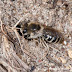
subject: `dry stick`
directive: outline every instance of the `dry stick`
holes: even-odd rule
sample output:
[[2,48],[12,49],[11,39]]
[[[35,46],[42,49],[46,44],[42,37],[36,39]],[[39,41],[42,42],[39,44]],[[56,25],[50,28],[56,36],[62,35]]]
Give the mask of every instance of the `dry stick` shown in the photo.
[[[16,26],[20,23],[22,19],[28,15],[29,14],[24,15],[14,26],[13,28],[12,26],[12,29],[16,28]],[[29,15],[31,15],[30,13]]]
[[0,66],[0,72],[8,72],[8,71],[4,69]]
[[9,67],[13,72],[18,72],[7,63],[1,59],[0,58],[0,63],[4,65],[5,67]]
[[[18,32],[17,33],[16,27],[24,17],[26,17],[28,14],[27,14],[21,18],[14,26],[13,28],[12,26],[12,29],[15,33],[19,41],[20,47],[21,45],[21,50],[29,56],[36,59],[36,57],[27,52],[25,49],[23,50],[21,43]],[[31,14],[29,14],[29,15],[30,15]]]
[[[10,41],[10,37],[8,38],[6,32],[4,31],[2,21],[1,24],[1,29],[4,34]],[[23,62],[22,61],[23,65],[22,63],[23,67],[25,67],[27,69],[31,69]],[[14,55],[16,56],[15,53]],[[20,59],[19,61],[21,62]],[[11,68],[10,65],[9,67]],[[16,72],[15,70],[14,72]],[[14,44],[14,41],[13,42]],[[14,58],[15,58],[15,57],[14,56]],[[19,59],[19,58],[18,57],[18,59]]]
[[7,68],[0,63],[0,68],[1,72],[8,72]]
[[19,36],[19,35],[16,29],[14,29],[14,31],[19,41],[21,49],[23,52],[32,58],[36,59],[36,57],[32,55],[24,49],[22,47],[21,42]]
[[[17,27],[15,26],[19,24],[18,23],[25,17],[23,16],[16,24],[12,29],[15,33],[19,41],[20,46],[22,51],[26,54],[32,58],[36,59],[36,57],[32,55],[24,49],[25,50],[23,50],[19,36],[19,35],[15,27]],[[15,45],[15,41],[12,39],[11,38],[4,30],[3,28],[3,24],[1,20],[1,29],[5,36]],[[25,14],[25,16],[26,16],[26,15]]]
[[6,33],[3,28],[3,24],[1,20],[1,30],[6,36]]
[[22,19],[28,15],[32,15],[28,13],[29,14],[24,15],[14,26],[13,28],[12,26],[12,30],[15,32],[20,44],[21,47],[21,44],[19,36],[16,30],[16,26],[20,23]]
[[[12,52],[11,52],[9,57],[9,59],[11,55],[11,59],[13,56],[14,58],[18,63],[19,61],[19,64],[23,66],[25,69],[26,70],[31,68],[19,58],[14,51]],[[7,47],[9,50],[10,46],[9,49],[8,46],[6,43],[7,46],[8,47],[5,46],[7,50]],[[8,52],[9,55],[9,51],[6,52],[7,53]],[[7,60],[10,62],[12,61]],[[13,49],[12,47],[11,49]],[[6,39],[7,39],[7,38],[6,37]],[[5,41],[7,43],[8,41],[7,42]],[[10,64],[10,63],[9,62],[9,64]],[[12,67],[13,67],[13,66],[12,65]]]
[[2,33],[6,36],[9,41],[11,41],[15,46],[14,42],[15,42],[9,35],[6,31],[4,31],[5,26],[2,22],[1,20],[1,29]]
[[21,18],[14,26],[13,28],[12,26],[12,29],[15,33],[18,39],[20,45],[21,47],[21,43],[17,30],[16,32],[16,27],[21,21],[24,17],[28,15],[27,13],[26,15]]
[[22,61],[14,52],[13,55],[13,56],[19,63],[21,65],[26,69],[30,69],[29,65],[28,67],[27,64]]

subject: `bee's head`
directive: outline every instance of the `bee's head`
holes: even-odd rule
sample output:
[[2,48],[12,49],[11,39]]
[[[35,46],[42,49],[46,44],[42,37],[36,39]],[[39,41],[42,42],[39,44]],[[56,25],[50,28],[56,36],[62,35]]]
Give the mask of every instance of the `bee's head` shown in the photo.
[[23,33],[27,38],[31,38],[34,37],[32,38],[36,37],[36,35],[40,34],[38,33],[41,28],[39,24],[37,23],[29,23],[25,25],[24,26]]
[[[23,22],[19,25],[22,25],[20,26],[21,30],[20,28],[21,33],[25,36],[23,37],[27,39],[34,38],[36,38],[42,35],[42,32],[40,32],[41,30],[41,25],[38,23],[33,22],[35,23],[31,22],[26,23],[28,22],[24,23]],[[19,26],[18,25],[18,27],[19,27]]]

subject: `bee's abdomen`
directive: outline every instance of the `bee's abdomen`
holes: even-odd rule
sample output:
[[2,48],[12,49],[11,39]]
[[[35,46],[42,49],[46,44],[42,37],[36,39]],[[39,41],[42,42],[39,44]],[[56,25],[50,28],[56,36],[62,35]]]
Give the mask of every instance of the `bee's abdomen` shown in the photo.
[[58,43],[63,41],[63,39],[59,36],[55,36],[47,35],[43,35],[45,41],[49,43]]

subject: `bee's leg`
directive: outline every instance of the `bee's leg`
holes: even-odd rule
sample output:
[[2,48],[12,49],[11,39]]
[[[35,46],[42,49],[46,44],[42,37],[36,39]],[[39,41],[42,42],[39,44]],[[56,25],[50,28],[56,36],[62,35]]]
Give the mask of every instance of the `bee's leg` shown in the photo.
[[43,52],[42,56],[41,60],[42,58],[42,60],[46,58],[47,53],[49,53],[48,50],[49,52],[48,42],[47,44],[44,40],[44,38],[40,38],[40,44],[43,49],[44,54]]
[[41,41],[42,39],[42,45],[43,43],[44,47],[48,47],[48,45],[42,36]]
[[38,37],[38,41],[45,49],[48,45],[47,44],[42,37]]

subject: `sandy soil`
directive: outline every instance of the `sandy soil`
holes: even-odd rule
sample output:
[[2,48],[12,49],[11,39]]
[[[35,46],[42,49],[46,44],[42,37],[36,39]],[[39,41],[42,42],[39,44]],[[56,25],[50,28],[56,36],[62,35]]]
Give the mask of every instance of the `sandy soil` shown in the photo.
[[[72,0],[0,0],[0,72],[72,72]],[[22,19],[21,21],[29,20],[34,22],[35,21],[39,22],[39,23],[47,25],[52,27],[62,32],[63,35],[65,39],[65,45],[61,44],[56,44],[50,43],[52,44],[46,43],[46,46],[42,40],[39,44],[38,40],[34,40],[30,41],[25,40],[23,36],[19,36],[15,28],[13,31],[12,27],[16,26],[14,25],[21,19]]]

